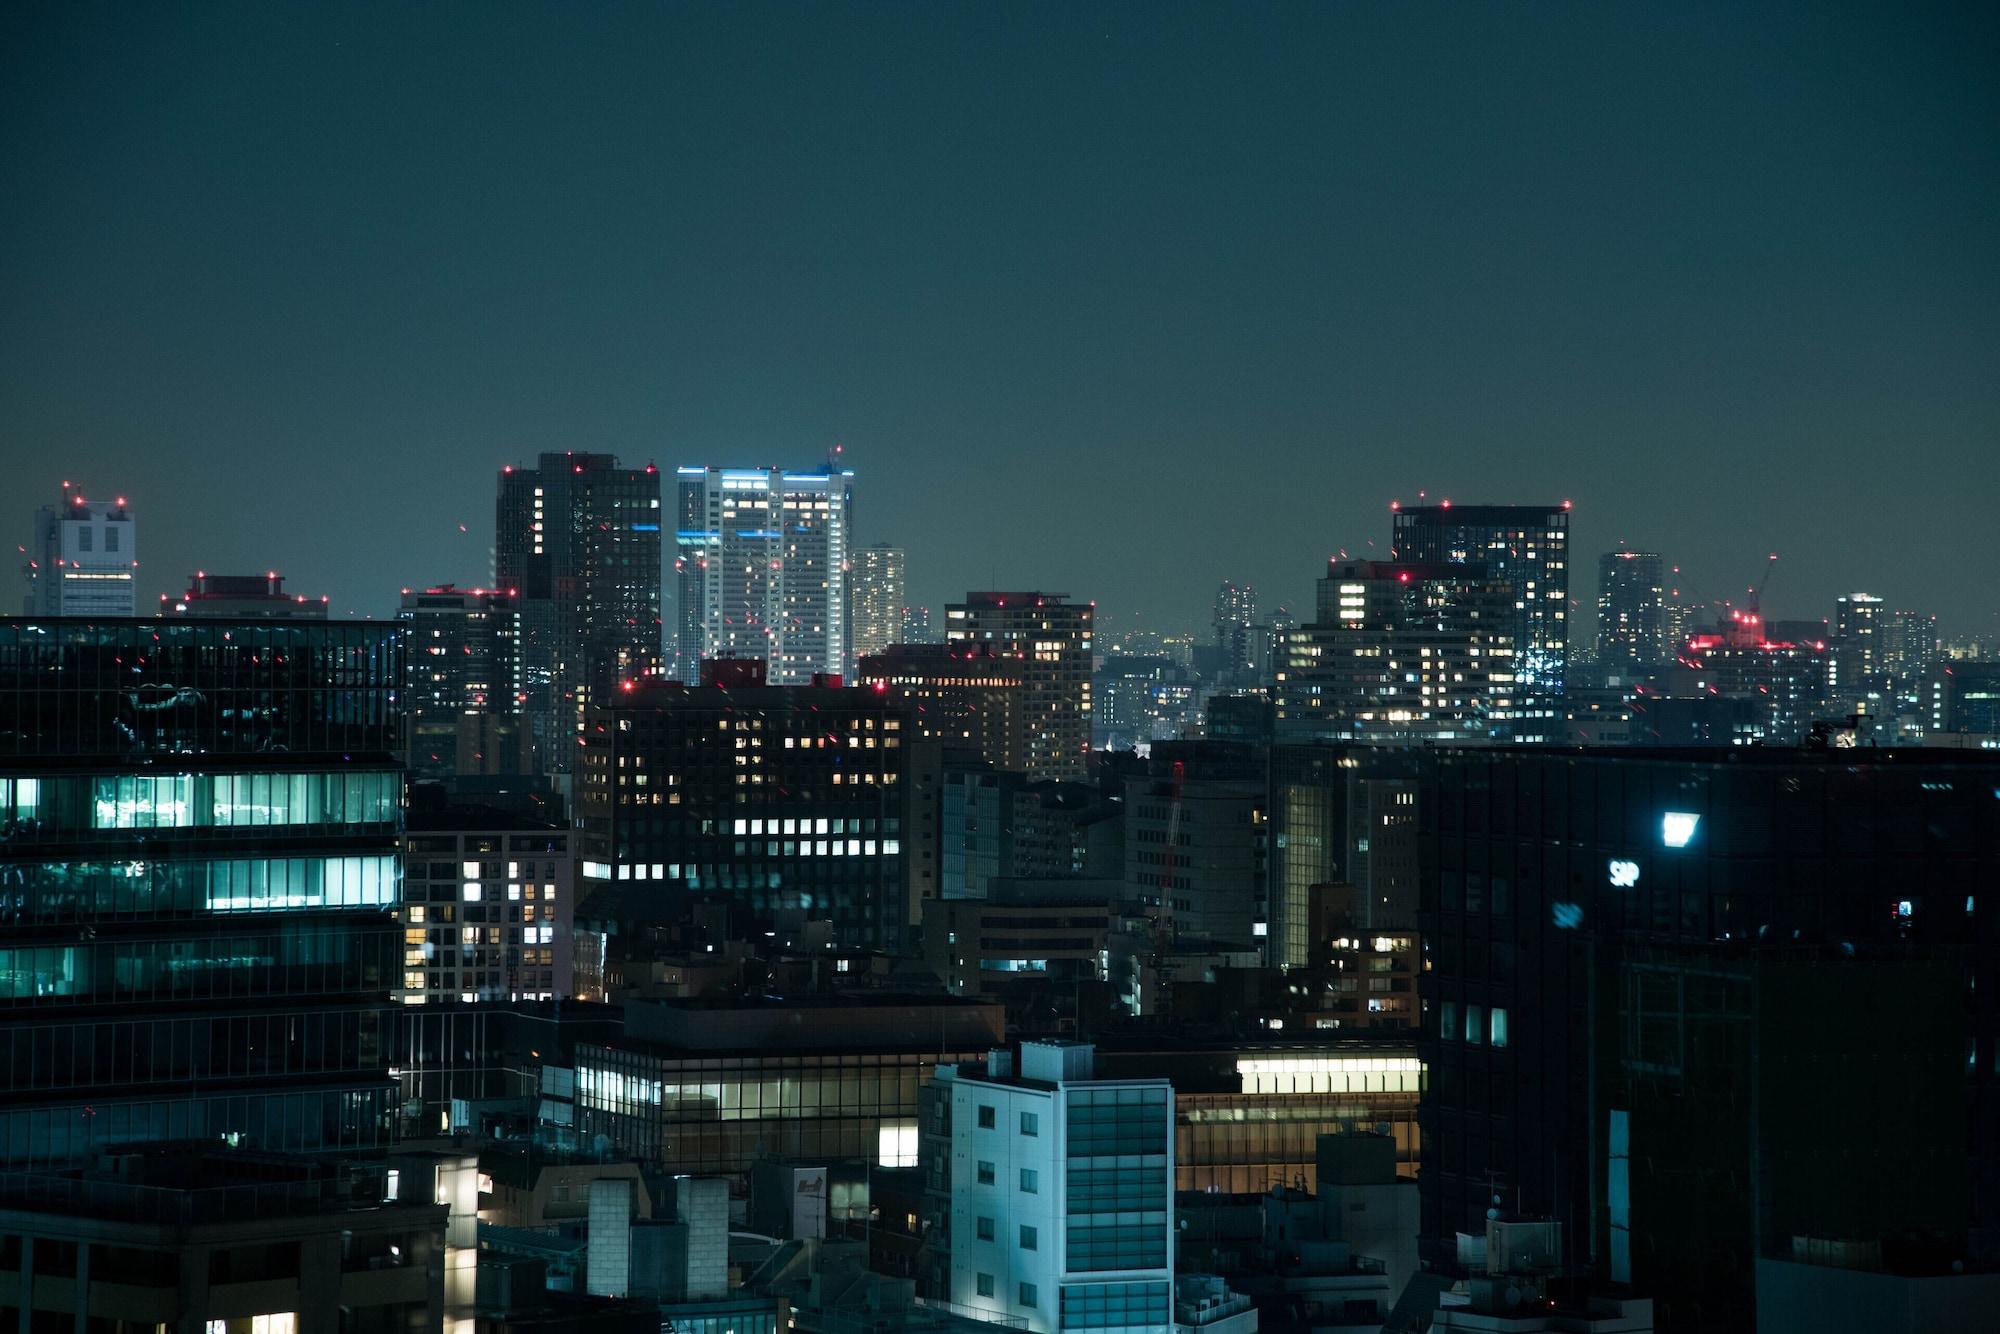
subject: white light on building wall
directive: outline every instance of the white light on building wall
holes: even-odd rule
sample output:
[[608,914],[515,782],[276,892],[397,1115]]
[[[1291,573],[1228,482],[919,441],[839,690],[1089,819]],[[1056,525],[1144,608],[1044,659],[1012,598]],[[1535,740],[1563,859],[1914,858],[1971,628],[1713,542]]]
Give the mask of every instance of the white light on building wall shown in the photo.
[[1607,870],[1609,885],[1618,888],[1632,888],[1639,882],[1640,870],[1638,863],[1628,860],[1613,859],[1608,862]]
[[1665,846],[1676,848],[1686,847],[1694,836],[1701,817],[1697,814],[1669,811],[1662,815],[1662,839]]

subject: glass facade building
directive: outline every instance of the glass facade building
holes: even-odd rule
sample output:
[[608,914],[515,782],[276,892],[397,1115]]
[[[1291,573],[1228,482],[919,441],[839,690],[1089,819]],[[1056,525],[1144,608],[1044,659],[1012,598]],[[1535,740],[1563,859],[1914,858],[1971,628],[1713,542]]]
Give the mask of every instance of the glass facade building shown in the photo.
[[401,638],[393,627],[332,622],[0,620],[0,1165],[41,1166],[74,1161],[111,1142],[214,1137],[280,1150],[307,1151],[379,1143],[391,1103],[384,1008],[395,971],[402,775],[394,757],[400,731]]
[[1922,958],[1954,957],[1964,968],[1966,1108],[1972,1143],[1974,1225],[1992,1227],[2000,1206],[2000,941],[1989,889],[2000,877],[2000,763],[1977,752],[1890,749],[1796,750],[1774,748],[1441,750],[1427,756],[1420,782],[1420,928],[1429,954],[1420,986],[1426,1021],[1419,1047],[1430,1081],[1423,1109],[1422,1240],[1426,1260],[1454,1265],[1454,1233],[1477,1233],[1495,1190],[1523,1215],[1559,1220],[1581,1254],[1603,1219],[1611,1129],[1602,1092],[1616,1057],[1615,989],[1620,965],[1640,947],[1900,949]]

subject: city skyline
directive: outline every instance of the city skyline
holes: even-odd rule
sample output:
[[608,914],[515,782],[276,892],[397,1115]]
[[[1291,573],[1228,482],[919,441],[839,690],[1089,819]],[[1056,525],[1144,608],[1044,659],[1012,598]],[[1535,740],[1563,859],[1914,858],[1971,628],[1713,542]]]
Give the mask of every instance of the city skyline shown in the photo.
[[[1984,238],[2000,189],[1989,66],[2000,32],[1993,12],[1573,11],[1559,30],[1506,11],[1456,16],[1279,7],[1246,24],[1194,9],[1026,8],[1016,14],[939,7],[915,22],[852,9],[755,17],[685,9],[463,23],[425,12],[160,11],[102,27],[74,9],[8,15],[0,165],[17,184],[0,214],[16,273],[0,302],[0,462],[25,498],[52,498],[61,479],[128,496],[149,525],[140,606],[200,569],[278,570],[349,612],[389,617],[400,586],[490,578],[490,473],[503,462],[575,448],[670,468],[719,456],[783,464],[842,443],[860,478],[855,540],[902,545],[919,605],[995,584],[1067,589],[1152,626],[1201,630],[1214,584],[1231,578],[1296,607],[1331,554],[1382,555],[1390,498],[1573,504],[1582,558],[1626,543],[1664,553],[1706,598],[1745,588],[1778,550],[1773,607],[1818,616],[1855,588],[1938,613],[1948,634],[1992,631],[2000,553],[1963,541],[2000,485],[1999,273]],[[952,494],[1014,523],[970,541]],[[1240,459],[1283,477],[1281,487],[1213,486]],[[1170,568],[1149,550],[1158,532],[1175,534]],[[5,530],[28,541],[23,505]]]

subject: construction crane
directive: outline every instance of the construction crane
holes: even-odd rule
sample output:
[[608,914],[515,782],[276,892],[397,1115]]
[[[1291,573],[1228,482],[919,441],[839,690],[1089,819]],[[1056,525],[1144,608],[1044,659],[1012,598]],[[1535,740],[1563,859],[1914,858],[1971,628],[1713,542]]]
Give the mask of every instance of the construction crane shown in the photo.
[[1748,609],[1752,616],[1761,616],[1761,601],[1778,558],[1778,554],[1773,552],[1768,555],[1767,562],[1762,576],[1754,589],[1749,590],[1751,598]]

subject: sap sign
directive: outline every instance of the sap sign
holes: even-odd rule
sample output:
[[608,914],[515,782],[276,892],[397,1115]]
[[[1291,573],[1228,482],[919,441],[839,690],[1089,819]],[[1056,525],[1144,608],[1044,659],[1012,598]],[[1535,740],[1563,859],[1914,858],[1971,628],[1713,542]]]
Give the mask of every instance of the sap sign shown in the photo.
[[1685,848],[1693,837],[1701,817],[1697,813],[1665,812],[1662,818],[1662,840],[1666,847]]
[[1640,870],[1638,863],[1628,860],[1611,859],[1608,863],[1608,878],[1610,886],[1618,888],[1632,888],[1639,882]]

